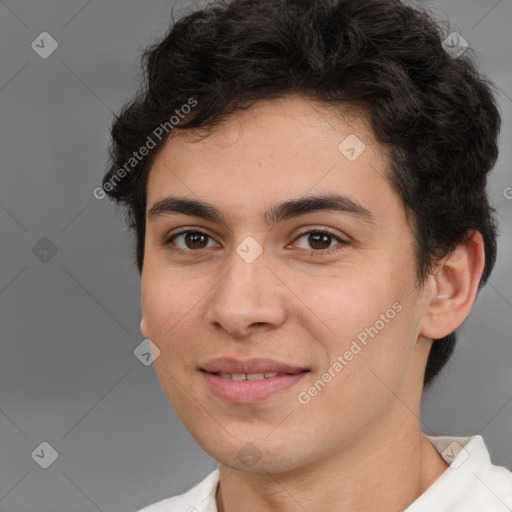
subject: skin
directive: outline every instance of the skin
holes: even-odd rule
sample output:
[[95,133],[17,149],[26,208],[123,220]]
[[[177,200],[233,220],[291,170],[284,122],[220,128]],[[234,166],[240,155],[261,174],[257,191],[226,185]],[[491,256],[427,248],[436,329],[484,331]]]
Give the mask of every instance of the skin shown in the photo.
[[[148,212],[155,202],[171,195],[208,201],[225,214],[225,223],[184,215],[161,215],[147,221],[142,282],[142,334],[158,346],[162,354],[153,363],[167,399],[198,444],[219,462],[221,483],[215,495],[219,512],[329,510],[394,512],[403,510],[427,489],[448,467],[421,430],[419,418],[425,366],[432,340],[445,336],[460,326],[473,305],[484,262],[483,240],[478,232],[437,265],[423,287],[417,287],[412,233],[402,204],[386,179],[388,164],[385,148],[377,142],[364,116],[353,112],[344,116],[301,96],[259,102],[248,110],[230,117],[201,140],[186,131],[176,131],[159,153],[150,172],[147,193]],[[211,392],[198,368],[212,358],[225,355],[236,357],[268,357],[311,369],[298,384],[254,405],[235,405],[224,402]],[[260,216],[274,203],[307,195],[334,192],[346,194],[372,212],[375,225],[341,212],[315,211],[268,227]],[[308,404],[301,404],[296,396],[313,385],[361,333],[397,302],[403,307]],[[337,148],[349,134],[355,134],[366,146],[364,153],[351,162]],[[256,260],[247,264],[235,250],[248,235],[254,238],[264,250]],[[174,240],[175,253],[164,242],[182,226],[209,235],[198,243],[181,236]],[[334,236],[321,243],[308,236],[318,228],[327,228],[349,243],[341,244]],[[249,442],[257,455],[250,464],[237,455]]]

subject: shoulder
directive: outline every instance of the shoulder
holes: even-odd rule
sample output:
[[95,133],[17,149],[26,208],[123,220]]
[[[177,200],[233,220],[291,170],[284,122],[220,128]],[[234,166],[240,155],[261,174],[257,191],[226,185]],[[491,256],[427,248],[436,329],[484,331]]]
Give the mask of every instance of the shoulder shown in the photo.
[[435,436],[428,436],[444,460],[451,465],[437,480],[406,512],[421,512],[433,510],[440,512],[454,512],[458,511],[469,512],[512,512],[512,470],[493,464],[488,450],[483,438],[479,435],[465,437]]
[[482,488],[482,492],[486,496],[488,500],[496,505],[496,510],[498,511],[504,510],[508,511],[512,510],[512,471],[507,468],[497,465],[491,464],[486,472],[484,470],[481,475],[474,473],[478,481],[476,485],[480,484]]
[[215,501],[215,492],[219,479],[219,471],[218,468],[213,471],[199,483],[185,493],[164,499],[137,511],[138,512],[213,512],[217,512]]

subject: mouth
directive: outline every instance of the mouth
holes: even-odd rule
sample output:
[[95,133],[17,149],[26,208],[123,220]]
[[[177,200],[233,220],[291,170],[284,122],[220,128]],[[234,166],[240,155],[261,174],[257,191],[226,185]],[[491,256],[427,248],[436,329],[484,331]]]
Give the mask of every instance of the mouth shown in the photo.
[[[209,361],[200,367],[199,369],[208,373],[240,376],[243,375],[262,375],[265,379],[265,374],[296,374],[308,370],[307,368],[297,365],[293,365],[269,358],[255,358],[239,359],[232,357],[219,357]],[[273,375],[268,378],[275,377]]]
[[209,362],[199,369],[203,376],[210,390],[216,397],[229,404],[242,405],[256,404],[293,387],[309,373],[309,369],[298,366],[294,366],[274,360],[261,358],[255,359],[239,360],[232,358],[219,358]]
[[223,378],[237,381],[248,380],[254,381],[255,380],[260,380],[264,379],[273,378],[280,375],[294,375],[287,373],[271,372],[259,373],[236,373],[212,372],[206,372],[214,375],[218,375]]

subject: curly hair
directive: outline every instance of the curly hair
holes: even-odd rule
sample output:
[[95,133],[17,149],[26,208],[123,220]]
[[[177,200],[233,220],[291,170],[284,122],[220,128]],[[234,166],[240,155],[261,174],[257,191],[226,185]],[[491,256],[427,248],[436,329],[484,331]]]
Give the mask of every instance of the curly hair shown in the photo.
[[[142,52],[144,83],[133,99],[122,108],[112,125],[109,168],[103,179],[103,189],[112,198],[126,207],[127,221],[134,231],[137,266],[142,271],[144,252],[147,178],[154,159],[172,132],[176,119],[180,129],[210,129],[226,118],[260,100],[299,94],[333,107],[356,107],[367,114],[376,138],[389,149],[390,171],[388,179],[402,201],[413,233],[418,284],[424,283],[435,263],[451,252],[475,231],[482,233],[485,252],[485,265],[478,289],[486,282],[496,260],[497,224],[486,191],[487,177],[498,157],[497,140],[501,125],[501,118],[491,88],[495,85],[482,76],[467,54],[453,57],[443,47],[443,30],[430,13],[404,4],[398,0],[216,0],[174,22],[162,39]],[[433,341],[424,376],[424,388],[430,384],[451,357],[456,343],[456,331],[443,338]]]

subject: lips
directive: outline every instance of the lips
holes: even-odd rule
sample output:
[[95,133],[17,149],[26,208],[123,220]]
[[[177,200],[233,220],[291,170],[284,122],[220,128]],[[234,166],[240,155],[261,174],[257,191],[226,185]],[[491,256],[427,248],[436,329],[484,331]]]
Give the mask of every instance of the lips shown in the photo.
[[222,373],[232,375],[249,375],[270,373],[281,374],[297,374],[308,370],[307,368],[282,362],[267,358],[253,358],[242,360],[229,357],[222,357],[211,360],[202,366],[201,370],[210,373]]
[[271,359],[263,358],[254,358],[243,360],[227,357],[223,357],[212,360],[205,364],[200,369],[211,392],[224,402],[236,405],[253,405],[263,401],[298,384],[310,370],[300,366],[292,365]]

